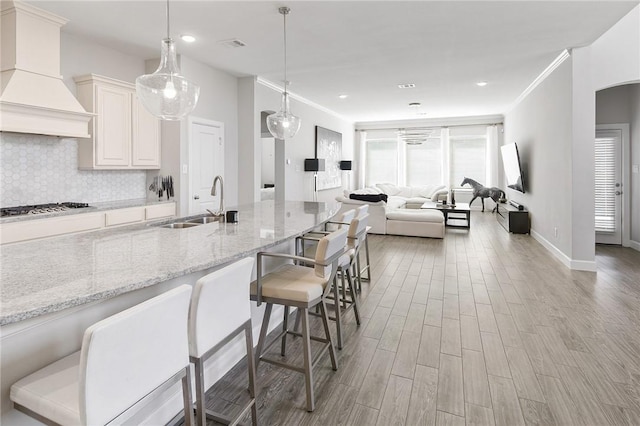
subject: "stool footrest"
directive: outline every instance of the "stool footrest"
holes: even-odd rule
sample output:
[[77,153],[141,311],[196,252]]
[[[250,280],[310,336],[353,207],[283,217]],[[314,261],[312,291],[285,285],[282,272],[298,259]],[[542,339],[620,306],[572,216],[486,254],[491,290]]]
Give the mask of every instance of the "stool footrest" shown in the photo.
[[280,367],[295,371],[300,373],[305,374],[305,370],[304,367],[300,367],[269,358],[262,356],[264,357],[260,357],[260,361],[266,362]]
[[240,421],[249,411],[255,403],[255,399],[252,399],[243,409],[241,413],[234,417],[228,416],[214,411],[209,409],[205,410],[206,418],[213,421],[227,425],[231,426],[240,425],[244,425]]

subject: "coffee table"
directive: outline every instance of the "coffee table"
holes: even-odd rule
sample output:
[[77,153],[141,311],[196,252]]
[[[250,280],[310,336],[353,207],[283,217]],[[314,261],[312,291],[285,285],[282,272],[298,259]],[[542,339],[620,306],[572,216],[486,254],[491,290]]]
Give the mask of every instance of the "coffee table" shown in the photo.
[[[436,209],[442,211],[444,218],[445,227],[463,228],[470,229],[470,208],[468,203],[458,203],[454,205],[444,204],[427,201],[421,207],[421,209]],[[459,221],[463,224],[453,223],[449,221]],[[456,216],[454,214],[461,214],[465,217]],[[450,216],[453,212],[454,216]]]

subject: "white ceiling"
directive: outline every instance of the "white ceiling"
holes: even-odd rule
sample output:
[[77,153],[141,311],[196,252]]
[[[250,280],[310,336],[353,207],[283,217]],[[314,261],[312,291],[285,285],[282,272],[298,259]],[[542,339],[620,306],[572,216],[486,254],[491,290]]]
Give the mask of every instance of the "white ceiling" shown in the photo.
[[[554,1],[540,2],[518,1],[440,1],[189,1],[171,0],[171,33],[174,38],[183,33],[194,34],[198,39],[194,44],[179,42],[177,52],[238,76],[256,75],[281,86],[283,77],[282,17],[276,9],[287,4],[292,10],[287,19],[288,45],[288,77],[291,91],[354,121],[389,120],[503,114],[528,85],[565,49],[590,44],[633,8],[640,1]],[[121,51],[145,58],[158,57],[160,41],[166,34],[165,1],[44,1],[28,2],[69,19],[64,31],[85,36]],[[222,46],[218,40],[241,39],[248,46],[235,49]],[[412,102],[421,102],[421,116],[407,106]],[[415,83],[416,89],[397,89],[400,83]],[[488,81],[487,87],[475,86],[477,81]],[[345,100],[338,99],[338,94],[348,94]]]

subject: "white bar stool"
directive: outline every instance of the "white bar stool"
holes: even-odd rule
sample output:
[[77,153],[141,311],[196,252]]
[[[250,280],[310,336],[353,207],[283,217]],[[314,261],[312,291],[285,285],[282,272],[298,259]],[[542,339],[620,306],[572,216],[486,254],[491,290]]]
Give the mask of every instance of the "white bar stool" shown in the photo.
[[[361,281],[371,281],[370,258],[368,240],[368,234],[372,228],[367,225],[364,237],[365,258],[366,262],[365,266],[361,269],[361,264],[359,255],[358,254],[357,264],[358,272],[359,270],[358,279],[359,291],[361,291]],[[356,209],[356,213],[355,217],[358,218],[368,214],[369,204],[364,204]],[[366,271],[366,276],[364,275]]]
[[[349,225],[346,243],[345,252],[338,260],[338,271],[340,276],[341,286],[338,286],[337,279],[333,286],[333,303],[335,316],[328,318],[336,321],[337,341],[337,348],[342,350],[343,344],[342,321],[342,316],[353,308],[357,326],[361,325],[360,324],[359,310],[355,282],[359,276],[357,265],[358,256],[365,240],[369,214],[364,214],[358,218],[352,219]],[[299,237],[304,240],[319,241],[317,236],[309,235],[310,236]],[[295,328],[297,331],[299,323],[298,318],[296,318]],[[347,296],[347,290],[349,293],[349,299]]]
[[53,363],[18,381],[11,387],[10,396],[16,408],[47,424],[72,425],[106,425],[139,424],[149,415],[150,401],[162,395],[166,400],[173,395],[162,393],[181,380],[186,425],[193,425],[190,369],[187,336],[187,323],[191,286],[183,285],[103,320],[89,327],[84,334],[81,350]]
[[[312,412],[315,407],[313,376],[313,367],[328,349],[330,355],[333,371],[337,370],[337,363],[334,346],[330,334],[325,300],[332,288],[331,283],[335,280],[339,257],[344,253],[347,235],[347,229],[341,229],[321,238],[317,246],[315,259],[281,253],[259,252],[257,259],[257,280],[251,284],[251,298],[259,305],[263,302],[267,303],[256,353],[259,362],[263,361],[305,374],[306,399],[307,411]],[[282,361],[265,357],[262,353],[281,339],[281,355],[285,356],[287,334],[301,336],[303,348],[303,366],[289,364]],[[285,310],[282,332],[267,344],[266,339],[273,304],[285,305]],[[287,264],[268,274],[262,275],[262,257],[282,258],[313,265],[314,268],[291,264]],[[325,334],[325,338],[310,336],[309,317],[309,309],[319,305]],[[290,307],[297,307],[302,319],[302,334],[288,329],[288,316]],[[310,340],[323,343],[323,347],[312,359]]]
[[[196,403],[196,420],[198,426],[206,426],[206,420],[210,419],[225,424],[235,424],[251,409],[253,425],[257,425],[257,413],[256,398],[257,392],[249,294],[249,289],[254,262],[253,258],[245,258],[199,279],[194,286],[189,313],[188,327],[190,360],[195,367]],[[236,417],[232,418],[206,409],[206,401],[204,377],[205,361],[221,349],[240,333],[244,333],[246,344],[250,400]]]

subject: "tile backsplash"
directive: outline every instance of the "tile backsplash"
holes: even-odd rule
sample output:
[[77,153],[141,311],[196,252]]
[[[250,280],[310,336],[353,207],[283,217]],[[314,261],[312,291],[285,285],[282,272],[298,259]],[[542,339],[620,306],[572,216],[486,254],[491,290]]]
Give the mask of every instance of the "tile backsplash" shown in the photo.
[[77,164],[78,140],[70,138],[61,138],[49,136],[1,132],[0,137],[0,207],[8,207],[21,205],[68,201],[89,203],[146,198],[146,172],[138,170],[114,171],[95,171],[79,170]]

